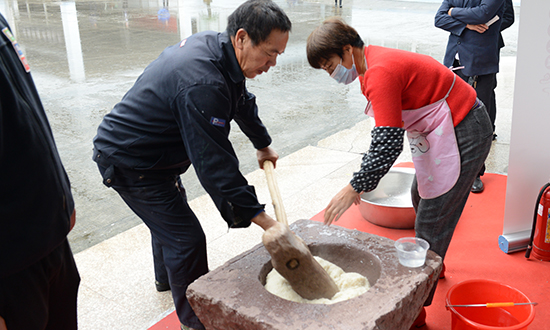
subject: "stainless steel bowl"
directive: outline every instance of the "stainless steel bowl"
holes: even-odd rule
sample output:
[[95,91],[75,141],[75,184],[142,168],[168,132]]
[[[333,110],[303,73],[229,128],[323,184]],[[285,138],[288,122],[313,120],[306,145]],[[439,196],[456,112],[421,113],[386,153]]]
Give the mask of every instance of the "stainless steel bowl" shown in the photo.
[[380,180],[379,184],[375,190],[362,194],[359,208],[362,216],[368,221],[377,225],[390,228],[407,229],[414,228],[415,218],[415,212],[412,203],[410,189],[415,173],[414,168],[404,168],[394,167]]

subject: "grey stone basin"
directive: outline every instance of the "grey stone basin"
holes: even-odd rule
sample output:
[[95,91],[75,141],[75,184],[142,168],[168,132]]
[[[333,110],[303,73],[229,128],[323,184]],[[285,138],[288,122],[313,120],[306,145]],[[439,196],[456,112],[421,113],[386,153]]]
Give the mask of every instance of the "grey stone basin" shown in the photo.
[[347,272],[357,272],[367,277],[371,285],[370,290],[355,298],[329,305],[307,304],[292,302],[271,294],[263,287],[266,275],[271,269],[269,254],[261,244],[238,256],[198,279],[189,286],[187,294],[189,301],[195,312],[207,329],[233,330],[288,329],[369,329],[408,330],[415,319],[437,278],[442,266],[441,258],[429,250],[425,265],[417,268],[408,268],[399,264],[393,240],[367,233],[335,226],[326,226],[319,222],[308,220],[298,220],[289,227],[308,244],[312,253],[336,264]]

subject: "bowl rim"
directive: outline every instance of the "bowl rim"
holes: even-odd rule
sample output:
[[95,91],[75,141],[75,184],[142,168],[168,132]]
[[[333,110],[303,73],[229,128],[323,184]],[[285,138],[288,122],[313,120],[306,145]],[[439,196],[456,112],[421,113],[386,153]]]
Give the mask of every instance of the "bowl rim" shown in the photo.
[[411,205],[409,206],[400,206],[394,205],[396,206],[392,206],[385,204],[377,203],[363,199],[362,197],[361,200],[362,201],[368,204],[370,204],[376,206],[380,206],[391,209],[391,208],[400,209],[410,209],[414,208],[411,200]]
[[419,246],[424,250],[426,251],[430,249],[430,243],[426,240],[420,237],[413,236],[407,237],[409,236],[405,237],[401,237],[396,240],[395,239],[394,245],[397,250],[402,251],[397,247],[403,242],[413,242],[414,240],[414,244]]
[[[408,209],[413,208],[412,201],[411,199],[411,203],[410,206],[398,206],[394,205],[390,206],[386,204],[378,203],[364,199],[362,196],[367,193],[369,193],[375,190],[376,188],[368,192],[365,192],[361,193],[361,201],[375,206],[381,206],[389,208],[402,209]],[[414,168],[406,167],[392,167],[385,175],[389,174],[390,172],[397,173],[415,174],[416,172]]]

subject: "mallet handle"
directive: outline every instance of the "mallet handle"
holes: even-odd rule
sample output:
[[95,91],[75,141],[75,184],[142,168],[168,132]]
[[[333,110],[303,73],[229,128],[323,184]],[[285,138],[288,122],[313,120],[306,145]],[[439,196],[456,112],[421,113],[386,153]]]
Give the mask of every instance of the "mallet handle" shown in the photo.
[[275,177],[274,170],[274,166],[272,162],[268,160],[266,160],[263,165],[264,170],[266,175],[267,181],[268,186],[272,200],[272,204],[273,204],[277,221],[278,221],[288,226],[288,223],[284,207],[282,201],[277,183]]

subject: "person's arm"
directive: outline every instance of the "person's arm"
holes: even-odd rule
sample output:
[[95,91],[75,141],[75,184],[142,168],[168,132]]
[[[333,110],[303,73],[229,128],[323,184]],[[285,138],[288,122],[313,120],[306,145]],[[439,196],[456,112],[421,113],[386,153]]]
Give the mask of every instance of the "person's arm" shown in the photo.
[[186,150],[201,183],[213,200],[223,217],[231,227],[248,227],[255,216],[264,209],[264,205],[259,204],[254,187],[249,184],[240,171],[237,157],[229,139],[229,127],[231,108],[229,92],[223,85],[195,85],[180,92],[175,101],[175,115],[178,122]]
[[324,225],[330,225],[334,221],[338,221],[345,211],[353,204],[358,204],[360,201],[360,193],[354,190],[350,183],[334,196],[328,205],[325,209],[324,218]]
[[360,201],[360,193],[374,190],[383,176],[389,171],[403,149],[403,139],[404,129],[396,127],[375,127],[372,131],[372,140],[368,152],[363,157],[360,170],[354,173],[353,177],[349,184],[340,191],[331,201],[325,210],[324,223],[330,225],[333,221],[337,221],[341,216],[353,203],[358,204]]
[[272,218],[264,212],[260,212],[257,216],[254,217],[251,221],[262,228],[265,231],[277,224],[277,221]]
[[451,17],[460,21],[466,24],[476,25],[480,24],[484,24],[493,18],[498,13],[504,2],[504,0],[482,0],[478,6],[472,7],[463,8],[459,7],[452,8]]
[[500,28],[500,32],[506,29],[512,25],[514,23],[515,19],[515,15],[512,0],[505,0],[504,5],[504,11],[502,19],[502,23]]
[[270,145],[272,141],[258,114],[258,109],[256,103],[256,98],[254,94],[248,92],[245,87],[243,95],[242,104],[236,111],[234,119],[237,123],[243,132],[251,141],[256,149],[261,149]]
[[265,147],[267,148],[258,149],[257,152],[257,157],[260,168],[263,169],[264,163],[266,160],[270,160],[273,164],[274,168],[276,168],[276,163],[279,157],[280,156],[276,153],[274,149],[270,147]]
[[465,23],[458,20],[449,15],[449,11],[452,8],[451,4],[448,0],[444,0],[436,13],[434,23],[435,21],[435,27],[440,28],[453,34],[459,35],[463,32],[466,27]]
[[7,330],[7,328],[4,320],[0,315],[0,330]]
[[403,150],[404,128],[382,126],[377,126],[371,131],[372,139],[368,152],[363,157],[360,170],[354,173],[353,178],[349,183],[357,193],[373,191],[377,186],[380,180],[390,169]]
[[402,95],[403,91],[409,84],[408,75],[401,71],[397,71],[393,65],[380,64],[372,67],[367,72],[365,78],[369,82],[364,82],[365,86],[363,93],[371,103],[376,125],[371,132],[372,137],[368,152],[363,157],[360,170],[354,174],[349,184],[333,198],[325,210],[324,223],[329,224],[336,220],[354,203],[360,202],[360,194],[375,189],[382,177],[388,172],[403,149],[403,136],[405,131],[402,127]]
[[267,160],[272,161],[275,168],[278,158],[278,154],[271,148],[269,146],[272,140],[258,115],[258,109],[255,100],[255,96],[247,91],[245,87],[245,91],[243,97],[243,104],[236,113],[234,119],[237,123],[243,132],[249,139],[257,150],[257,157],[260,168],[263,168],[263,163]]

